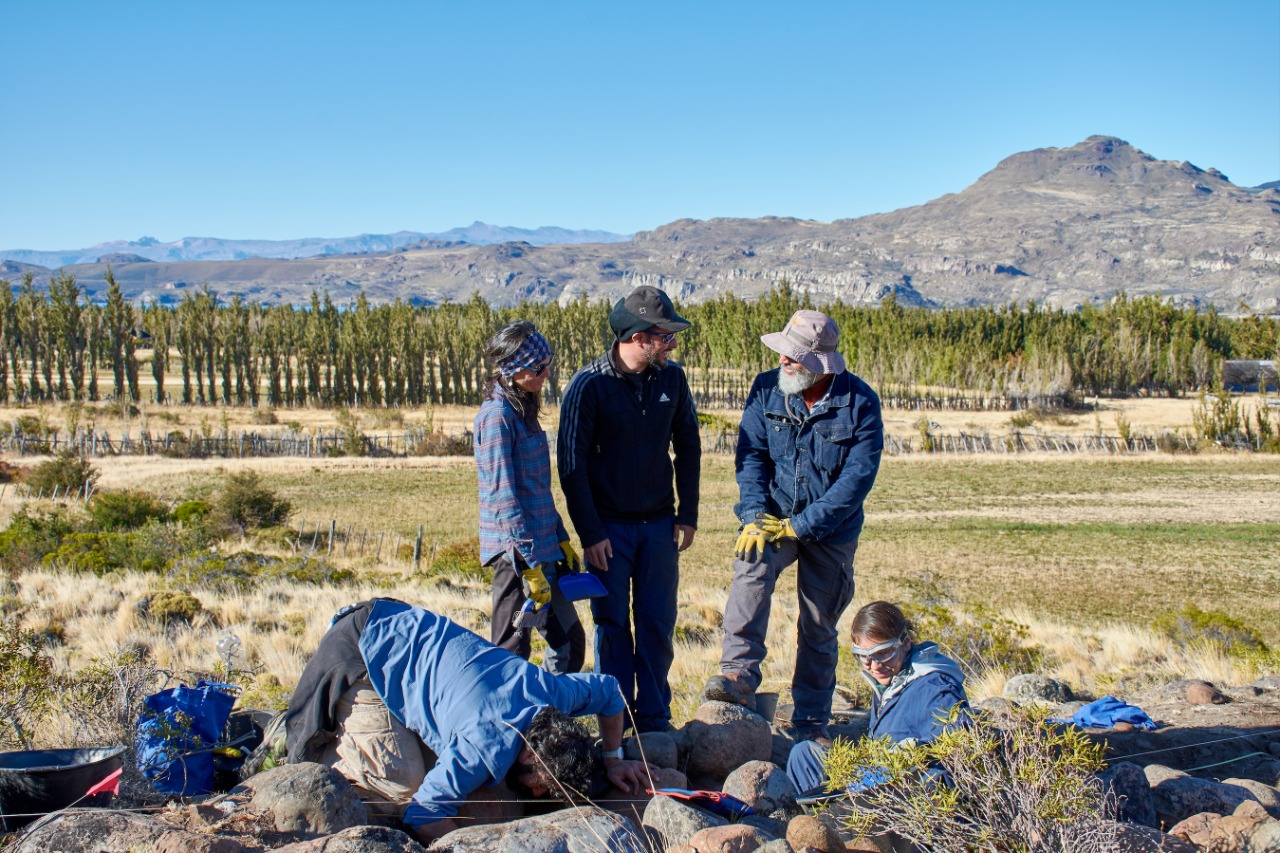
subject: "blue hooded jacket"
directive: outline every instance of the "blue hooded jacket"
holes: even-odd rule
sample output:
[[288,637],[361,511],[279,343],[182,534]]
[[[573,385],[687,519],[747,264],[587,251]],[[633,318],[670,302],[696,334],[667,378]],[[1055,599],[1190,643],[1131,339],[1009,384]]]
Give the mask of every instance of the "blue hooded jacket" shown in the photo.
[[527,728],[541,707],[553,706],[571,716],[619,714],[625,706],[617,682],[612,676],[596,674],[553,675],[500,648],[435,613],[390,599],[377,600],[358,641],[372,686],[392,714],[425,742],[438,758],[406,810],[403,820],[408,827],[456,816],[459,804],[476,788],[502,780],[524,747],[521,732]]
[[888,736],[894,743],[908,741],[922,743],[930,742],[947,729],[945,720],[955,705],[960,704],[967,714],[967,697],[963,688],[964,676],[958,665],[939,651],[936,643],[928,642],[914,645],[900,670],[887,685],[879,685],[864,668],[862,674],[874,688],[868,737],[877,738]]

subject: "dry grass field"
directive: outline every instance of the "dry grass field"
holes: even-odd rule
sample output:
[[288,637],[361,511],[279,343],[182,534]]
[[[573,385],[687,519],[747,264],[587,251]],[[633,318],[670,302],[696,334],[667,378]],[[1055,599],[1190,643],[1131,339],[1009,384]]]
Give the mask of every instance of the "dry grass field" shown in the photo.
[[[1177,645],[1151,628],[1154,620],[1190,605],[1227,614],[1257,629],[1271,646],[1280,645],[1280,463],[1274,455],[1206,454],[1115,457],[1097,455],[949,456],[886,457],[867,507],[867,521],[856,562],[857,606],[872,599],[912,600],[939,595],[959,611],[984,607],[1027,626],[1027,640],[1050,653],[1044,669],[1087,693],[1103,693],[1125,678],[1201,677],[1230,682],[1252,677],[1256,664],[1203,647]],[[192,589],[206,611],[189,627],[158,628],[139,618],[132,604],[162,582],[156,576],[133,573],[71,576],[39,570],[14,579],[14,608],[29,628],[57,628],[57,665],[71,671],[132,644],[143,644],[159,666],[179,672],[209,671],[217,662],[213,644],[227,630],[240,635],[248,652],[241,665],[258,670],[257,697],[276,699],[293,684],[333,613],[342,604],[378,593],[395,595],[445,612],[487,635],[488,589],[478,580],[414,577],[412,565],[392,556],[392,536],[408,542],[422,525],[426,555],[473,538],[478,522],[474,465],[465,458],[180,460],[159,458],[98,459],[102,488],[141,488],[172,501],[214,493],[229,472],[251,468],[294,507],[290,526],[308,531],[298,546],[293,535],[249,539],[224,546],[285,554],[308,550],[312,530],[333,520],[339,532],[386,534],[381,560],[336,549],[329,561],[357,572],[358,583],[343,587],[267,583],[251,594]],[[695,544],[682,558],[680,647],[672,679],[678,720],[693,712],[697,692],[718,661],[718,622],[730,578],[737,492],[730,456],[705,455],[701,518]],[[785,690],[794,658],[795,578],[788,572],[775,599],[765,689]],[[970,684],[975,699],[998,693],[1009,672],[995,668]],[[431,413],[450,432],[468,422],[471,412],[462,409]],[[0,503],[0,524],[16,507],[11,494]],[[1142,416],[1174,426],[1186,423],[1159,412]],[[848,660],[841,667],[842,684],[854,677]],[[888,412],[889,421],[912,414]]]

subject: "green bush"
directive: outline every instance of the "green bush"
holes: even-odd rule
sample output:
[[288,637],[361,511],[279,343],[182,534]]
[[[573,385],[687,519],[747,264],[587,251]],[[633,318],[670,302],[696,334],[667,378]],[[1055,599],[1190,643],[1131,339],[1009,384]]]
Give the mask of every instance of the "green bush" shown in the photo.
[[[479,540],[478,535],[448,543],[437,550],[428,564],[424,558],[424,568],[421,574],[427,577],[440,576],[457,579],[470,579],[478,581],[490,581],[492,577],[492,570],[480,565]],[[409,544],[409,551],[407,559],[412,557],[412,544]]]
[[96,469],[87,459],[69,451],[62,451],[54,458],[38,464],[27,473],[24,479],[33,492],[51,496],[56,488],[62,494],[82,492],[86,484],[95,482],[98,475]]
[[0,564],[12,572],[19,572],[39,567],[45,556],[58,548],[64,536],[74,531],[74,526],[68,518],[65,510],[59,509],[46,513],[34,512],[24,505],[14,516],[8,528],[0,533]]
[[250,469],[229,476],[214,502],[215,515],[218,520],[226,524],[233,524],[243,528],[267,527],[284,523],[291,511],[290,503],[277,495],[263,484],[258,474]]
[[165,625],[191,624],[204,609],[199,599],[189,593],[179,590],[160,590],[151,592],[139,602],[138,608],[147,618]]
[[177,505],[172,512],[172,520],[187,525],[205,518],[211,513],[213,508],[208,502],[201,500],[188,500]]
[[42,564],[48,568],[75,573],[90,573],[100,576],[125,567],[120,559],[119,534],[73,532],[64,536],[57,548],[43,557]]
[[124,491],[107,491],[96,494],[90,499],[89,512],[93,525],[98,529],[108,531],[136,529],[151,520],[162,520],[168,515],[165,506],[152,495],[142,490],[126,490]]
[[30,749],[32,745],[30,734],[49,710],[54,687],[58,680],[54,673],[53,662],[46,645],[36,633],[25,629],[14,619],[0,620],[0,746],[17,746]]
[[229,555],[213,553],[189,554],[173,561],[165,575],[174,585],[186,588],[200,588],[226,593],[252,591],[266,581],[281,580],[311,585],[343,585],[355,579],[354,571],[337,568],[322,558],[295,556],[286,559],[245,551]]
[[[922,849],[940,853],[967,853],[979,850],[995,853],[1089,853],[1115,848],[1114,798],[1105,791],[1097,775],[1104,767],[1105,743],[1093,741],[1078,728],[1048,724],[1042,714],[1025,713],[998,728],[992,719],[977,714],[969,724],[956,727],[927,745],[895,744],[888,739],[837,740],[824,759],[831,792],[855,783],[867,768],[880,768],[889,779],[850,800],[833,800],[832,811],[858,836],[893,833]],[[945,775],[941,781],[935,773],[940,769]]]
[[1268,651],[1260,633],[1255,629],[1224,613],[1213,611],[1203,611],[1193,605],[1188,605],[1176,614],[1166,614],[1158,618],[1153,625],[1155,630],[1182,646],[1204,643],[1216,644],[1229,654],[1238,655],[1247,653]]
[[959,604],[932,577],[926,576],[922,580],[906,583],[915,601],[902,605],[902,610],[914,628],[914,634],[919,642],[936,642],[942,652],[956,661],[969,677],[993,669],[999,669],[1017,673],[1038,671],[1047,661],[1044,648],[1026,643],[1029,633],[1028,627],[998,614],[986,605],[974,603]]

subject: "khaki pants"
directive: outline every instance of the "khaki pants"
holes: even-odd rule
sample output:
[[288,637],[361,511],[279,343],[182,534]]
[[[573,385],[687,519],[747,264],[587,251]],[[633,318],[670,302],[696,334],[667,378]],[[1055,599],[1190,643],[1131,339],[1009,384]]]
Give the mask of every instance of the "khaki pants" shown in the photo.
[[350,688],[340,699],[336,720],[339,731],[339,738],[326,749],[322,762],[332,767],[373,799],[404,806],[421,785],[428,770],[434,766],[436,757],[417,736],[393,716],[367,680]]

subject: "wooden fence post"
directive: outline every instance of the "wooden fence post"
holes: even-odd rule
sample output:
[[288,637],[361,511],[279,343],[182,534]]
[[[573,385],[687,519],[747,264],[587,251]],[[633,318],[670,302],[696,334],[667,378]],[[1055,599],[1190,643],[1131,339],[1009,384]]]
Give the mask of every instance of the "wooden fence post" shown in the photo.
[[332,556],[334,548],[334,541],[336,530],[336,520],[331,519],[328,538],[328,545],[327,554]]
[[424,527],[420,524],[415,542],[413,556],[415,571],[420,567],[422,547]]

